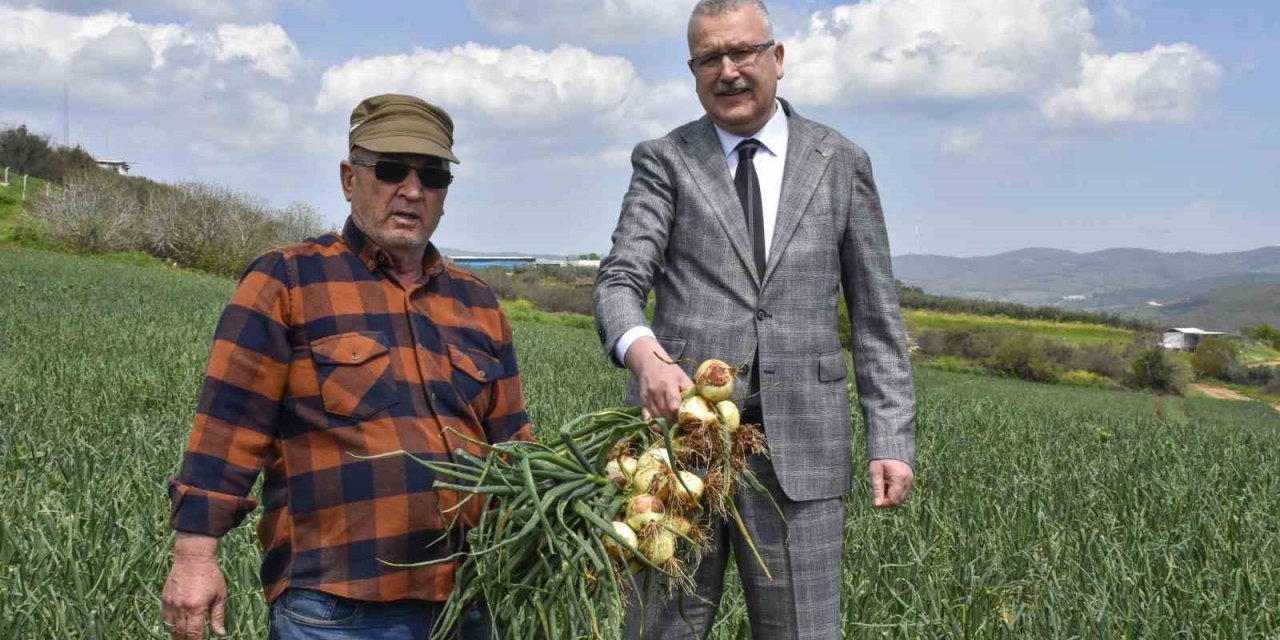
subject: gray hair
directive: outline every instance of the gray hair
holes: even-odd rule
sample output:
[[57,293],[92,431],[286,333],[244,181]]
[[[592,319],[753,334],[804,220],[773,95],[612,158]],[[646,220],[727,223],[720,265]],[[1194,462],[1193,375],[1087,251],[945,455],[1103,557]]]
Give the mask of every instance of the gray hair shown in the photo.
[[755,9],[761,17],[764,27],[766,38],[773,39],[773,34],[771,21],[768,9],[762,0],[699,0],[691,13],[690,27],[694,18],[702,15],[712,16],[734,11],[747,7]]

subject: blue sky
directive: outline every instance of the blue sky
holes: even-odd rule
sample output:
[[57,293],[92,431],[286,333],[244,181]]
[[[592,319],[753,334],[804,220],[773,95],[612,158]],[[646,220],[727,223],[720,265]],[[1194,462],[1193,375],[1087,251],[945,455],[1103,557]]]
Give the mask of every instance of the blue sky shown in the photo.
[[[62,82],[71,86],[71,140],[94,153],[132,161],[138,174],[166,181],[195,180],[223,184],[276,205],[305,200],[336,226],[348,212],[336,183],[348,113],[361,96],[384,91],[413,92],[447,108],[457,120],[459,165],[436,243],[470,250],[551,253],[606,252],[629,175],[631,146],[700,115],[685,61],[684,27],[690,0],[490,0],[350,3],[321,0],[50,0],[17,4],[0,0],[0,124],[20,124],[62,138]],[[1280,244],[1280,131],[1276,117],[1279,2],[1222,2],[1213,6],[1179,0],[875,0],[771,2],[776,38],[788,48],[780,91],[803,114],[835,127],[870,152],[896,253],[983,255],[1032,246],[1088,251],[1121,246],[1217,252]]]

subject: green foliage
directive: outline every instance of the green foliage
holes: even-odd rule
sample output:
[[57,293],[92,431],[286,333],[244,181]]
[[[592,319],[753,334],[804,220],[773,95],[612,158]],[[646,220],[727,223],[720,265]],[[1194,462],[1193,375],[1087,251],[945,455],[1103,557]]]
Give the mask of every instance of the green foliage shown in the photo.
[[1246,327],[1241,329],[1241,333],[1248,337],[1265,343],[1274,349],[1280,349],[1280,328],[1274,327],[1268,324],[1263,324],[1253,327]]
[[1080,387],[1106,388],[1113,383],[1108,377],[1086,370],[1081,370],[1077,369],[1063,373],[1059,377],[1057,382],[1064,385]]
[[[846,638],[1164,638],[1273,637],[1280,631],[1280,564],[1275,548],[1280,472],[1280,414],[1261,404],[1127,394],[949,373],[917,368],[919,454],[914,492],[904,508],[873,512],[867,480],[860,473],[846,504],[841,621]],[[160,594],[170,562],[165,480],[179,465],[215,323],[234,286],[230,280],[179,271],[141,268],[97,258],[0,247],[0,423],[0,638],[162,638]],[[543,435],[573,416],[621,403],[627,375],[607,362],[591,329],[521,322],[513,324],[530,414]],[[256,573],[262,559],[253,533],[260,511],[222,540],[220,555],[229,586],[228,629],[234,638],[266,638],[267,614]],[[747,612],[732,575],[711,640],[745,637]],[[853,437],[856,459],[866,455],[862,437]],[[1230,487],[1227,497],[1206,487]]]
[[589,316],[593,315],[592,300],[592,286],[595,270],[587,268],[531,268],[512,272],[500,267],[491,267],[477,270],[476,275],[486,282],[500,298],[508,300],[526,300],[539,310],[560,313],[569,313]]
[[594,330],[594,317],[580,314],[547,312],[537,309],[530,301],[521,299],[508,300],[501,301],[502,307],[511,323],[532,323]]
[[996,347],[988,362],[991,369],[1004,375],[1028,381],[1043,382],[1050,382],[1057,379],[1058,371],[1045,355],[1046,346],[1043,341],[1022,334],[1018,334],[1003,342]]
[[1131,387],[1181,395],[1185,393],[1191,378],[1190,367],[1175,357],[1167,350],[1159,346],[1154,346],[1139,352],[1132,362],[1128,382]]
[[953,356],[944,355],[942,356],[922,358],[915,361],[916,366],[917,365],[954,373],[977,374],[986,374],[987,370],[977,363],[961,358]]
[[1275,377],[1264,387],[1264,391],[1267,395],[1274,396],[1280,396],[1280,377]]
[[1191,365],[1197,376],[1201,378],[1217,378],[1222,379],[1230,377],[1234,370],[1238,369],[1236,350],[1232,343],[1226,340],[1211,336],[1205,339],[1195,350],[1191,357]]
[[1130,330],[1088,323],[1022,319],[1000,316],[986,316],[963,313],[948,313],[933,311],[907,309],[903,314],[904,321],[912,332],[937,329],[961,329],[1014,332],[1048,338],[1080,347],[1091,345],[1107,345],[1118,346],[1126,344],[1133,339],[1134,332]]
[[97,164],[94,158],[80,147],[63,147],[54,145],[48,137],[30,132],[24,125],[0,131],[0,170],[7,166],[10,170],[11,180],[15,173],[30,175],[46,180],[60,182],[66,174],[89,169],[97,170]]

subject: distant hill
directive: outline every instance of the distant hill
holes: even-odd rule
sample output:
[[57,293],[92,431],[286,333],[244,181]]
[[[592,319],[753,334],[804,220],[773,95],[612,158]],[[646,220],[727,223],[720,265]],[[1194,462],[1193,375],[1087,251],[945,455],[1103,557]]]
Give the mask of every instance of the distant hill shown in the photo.
[[1167,253],[1142,249],[1112,249],[1089,253],[1040,248],[1023,249],[991,256],[964,258],[929,255],[904,255],[893,258],[896,278],[933,294],[1009,301],[1035,305],[1053,304],[1075,309],[1138,315],[1162,321],[1180,321],[1228,329],[1261,322],[1280,323],[1276,292],[1280,286],[1280,247],[1268,247],[1244,252],[1213,254],[1189,252]]
[[1208,329],[1234,331],[1246,326],[1256,326],[1262,324],[1280,325],[1280,283],[1266,283],[1220,287],[1164,303],[1162,307],[1143,306],[1134,312],[1170,326],[1194,326]]

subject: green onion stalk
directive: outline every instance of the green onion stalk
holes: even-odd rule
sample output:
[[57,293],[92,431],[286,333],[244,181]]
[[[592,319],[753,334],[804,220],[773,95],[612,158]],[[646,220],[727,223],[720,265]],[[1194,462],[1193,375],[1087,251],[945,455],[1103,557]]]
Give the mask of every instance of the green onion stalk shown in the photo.
[[[709,518],[727,517],[738,527],[765,573],[769,572],[746,531],[732,499],[741,483],[769,495],[747,468],[746,456],[765,453],[763,438],[755,425],[738,425],[737,410],[705,402],[713,410],[693,416],[682,410],[677,425],[641,418],[639,408],[609,409],[579,416],[559,429],[558,441],[485,443],[451,432],[487,453],[482,457],[457,449],[451,461],[421,459],[402,451],[382,455],[407,455],[436,474],[435,489],[457,491],[466,501],[481,501],[481,514],[467,534],[465,550],[445,558],[407,566],[457,562],[453,591],[436,625],[432,640],[450,639],[466,611],[481,602],[488,608],[494,637],[620,639],[628,594],[642,591],[646,580],[664,579],[670,590],[693,594],[692,575],[709,545]],[[728,406],[723,380],[709,395]],[[688,396],[701,398],[701,389]]]

